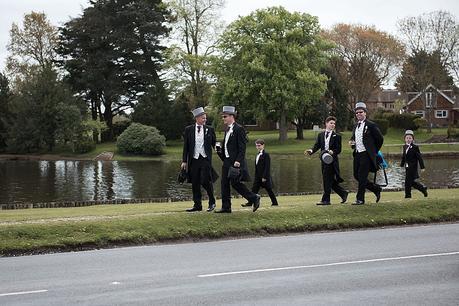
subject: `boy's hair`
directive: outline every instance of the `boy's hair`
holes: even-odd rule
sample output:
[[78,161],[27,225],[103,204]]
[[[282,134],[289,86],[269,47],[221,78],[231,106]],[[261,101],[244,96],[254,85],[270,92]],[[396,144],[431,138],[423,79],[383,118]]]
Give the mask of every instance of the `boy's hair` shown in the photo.
[[255,144],[259,144],[264,145],[265,143],[263,139],[257,139],[255,142]]
[[327,123],[332,120],[336,122],[337,118],[336,120],[336,117],[332,116],[328,116],[325,120],[325,123]]

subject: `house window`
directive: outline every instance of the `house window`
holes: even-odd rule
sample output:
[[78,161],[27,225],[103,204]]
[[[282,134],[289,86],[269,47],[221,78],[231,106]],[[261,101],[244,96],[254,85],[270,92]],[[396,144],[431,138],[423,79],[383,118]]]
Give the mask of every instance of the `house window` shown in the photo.
[[435,113],[435,117],[438,118],[448,118],[448,111],[446,110],[436,110]]
[[433,93],[431,92],[427,92],[425,93],[426,95],[426,108],[431,108],[432,106],[433,97]]
[[422,110],[418,110],[411,112],[414,113],[416,115],[421,116],[421,118],[424,118],[425,116],[425,112]]

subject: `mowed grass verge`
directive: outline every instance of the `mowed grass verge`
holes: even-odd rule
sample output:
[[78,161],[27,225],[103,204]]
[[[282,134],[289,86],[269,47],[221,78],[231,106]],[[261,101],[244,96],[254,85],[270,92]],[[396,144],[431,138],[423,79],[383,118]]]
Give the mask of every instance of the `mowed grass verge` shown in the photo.
[[140,245],[164,242],[194,241],[234,237],[242,237],[286,233],[375,227],[389,225],[399,225],[435,222],[455,222],[459,220],[459,189],[429,190],[429,197],[425,198],[419,193],[414,193],[414,197],[408,201],[403,198],[403,192],[384,192],[380,203],[375,204],[373,194],[367,194],[367,203],[362,206],[349,205],[354,200],[355,194],[350,194],[348,204],[339,204],[338,196],[332,195],[333,206],[316,206],[315,203],[320,199],[320,195],[294,196],[279,197],[280,207],[269,207],[269,198],[263,197],[261,208],[255,213],[239,204],[246,202],[241,198],[233,199],[233,214],[217,214],[204,212],[188,213],[183,211],[192,205],[190,202],[108,205],[74,208],[35,209],[25,210],[0,211],[0,255],[5,256],[103,248],[130,245]]

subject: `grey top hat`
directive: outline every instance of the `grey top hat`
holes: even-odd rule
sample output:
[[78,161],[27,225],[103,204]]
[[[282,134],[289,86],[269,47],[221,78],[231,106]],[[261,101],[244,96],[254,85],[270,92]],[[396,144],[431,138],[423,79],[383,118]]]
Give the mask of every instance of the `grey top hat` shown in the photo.
[[365,112],[367,111],[366,104],[363,102],[360,101],[356,103],[355,106],[354,111],[359,110],[357,109],[361,109],[365,111]]
[[326,164],[331,164],[333,162],[333,158],[327,151],[323,151],[321,154],[321,160]]
[[408,135],[410,135],[414,137],[414,132],[411,130],[406,130],[405,132],[405,136]]
[[203,107],[199,107],[191,111],[194,117],[197,117],[203,114],[205,114],[204,108]]
[[234,115],[236,115],[237,112],[236,111],[234,106],[223,106],[223,108],[222,113]]

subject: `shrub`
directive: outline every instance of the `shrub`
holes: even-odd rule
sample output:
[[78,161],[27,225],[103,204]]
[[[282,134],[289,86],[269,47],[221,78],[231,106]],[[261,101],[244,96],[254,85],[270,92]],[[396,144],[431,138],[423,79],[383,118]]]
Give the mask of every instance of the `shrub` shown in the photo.
[[133,123],[117,138],[117,144],[118,150],[122,153],[134,154],[157,155],[163,154],[163,151],[166,144],[164,136],[160,134],[158,129],[155,127],[148,126],[137,123]]
[[81,154],[89,152],[95,149],[96,148],[96,144],[94,142],[91,138],[86,137],[76,141],[73,145],[73,149],[74,153],[77,153]]
[[426,119],[421,117],[414,119],[414,124],[419,128],[426,128],[428,123]]
[[385,114],[384,116],[389,122],[389,126],[393,128],[397,128],[406,130],[408,129],[413,130],[417,130],[418,126],[414,123],[414,119],[419,118],[419,116],[409,113],[405,113],[399,114],[391,113],[393,114]]
[[378,126],[380,130],[383,135],[386,135],[389,125],[389,121],[385,119],[379,119],[376,118],[372,120],[378,125]]
[[448,127],[447,132],[447,137],[448,139],[452,139],[459,138],[459,132],[454,125],[450,124]]

